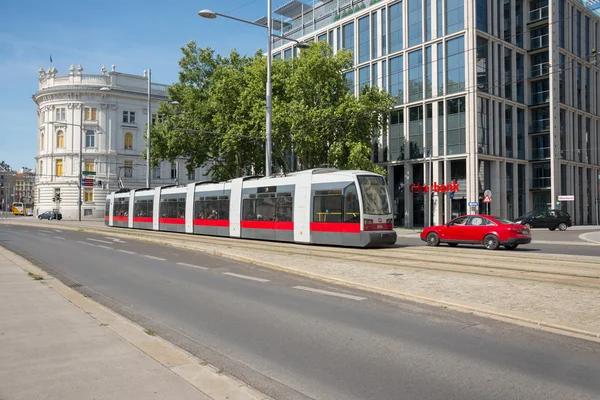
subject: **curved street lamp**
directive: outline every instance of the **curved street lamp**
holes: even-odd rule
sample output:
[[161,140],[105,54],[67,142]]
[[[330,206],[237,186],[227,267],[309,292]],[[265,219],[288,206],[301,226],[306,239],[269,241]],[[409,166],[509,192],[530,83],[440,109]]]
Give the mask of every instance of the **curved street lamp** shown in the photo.
[[[266,96],[266,137],[265,152],[266,154],[265,175],[268,179],[271,175],[272,127],[272,83],[271,79],[272,59],[271,55],[272,51],[272,37],[277,37],[282,39],[296,42],[298,48],[307,48],[311,45],[305,42],[301,42],[295,39],[274,34],[272,31],[272,1],[268,0],[267,21],[268,38],[267,55],[267,73]],[[238,18],[224,14],[214,12],[208,9],[205,9],[198,12],[198,15],[203,18],[214,19],[218,16],[265,28],[264,25]]]

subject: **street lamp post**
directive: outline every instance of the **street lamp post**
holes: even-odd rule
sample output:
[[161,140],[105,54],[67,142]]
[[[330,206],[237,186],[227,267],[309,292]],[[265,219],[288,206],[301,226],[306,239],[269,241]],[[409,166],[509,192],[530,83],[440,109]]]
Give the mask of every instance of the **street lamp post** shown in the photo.
[[[272,37],[277,37],[282,39],[296,42],[299,48],[308,48],[309,44],[290,38],[278,35],[272,33],[272,0],[267,0],[267,26],[268,34],[267,57],[267,72],[266,95],[266,121],[265,166],[265,175],[268,179],[271,175],[272,132],[272,82],[271,78],[272,60],[271,54],[272,50]],[[216,13],[210,10],[206,9],[198,12],[198,15],[203,18],[214,19],[218,16],[231,19],[264,28],[264,25],[220,13]]]

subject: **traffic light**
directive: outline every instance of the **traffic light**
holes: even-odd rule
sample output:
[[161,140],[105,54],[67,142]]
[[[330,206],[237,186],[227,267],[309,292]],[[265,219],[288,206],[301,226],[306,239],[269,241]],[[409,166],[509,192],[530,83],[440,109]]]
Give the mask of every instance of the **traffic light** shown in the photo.
[[97,183],[98,187],[102,187],[103,185],[102,184],[102,180],[98,180]]

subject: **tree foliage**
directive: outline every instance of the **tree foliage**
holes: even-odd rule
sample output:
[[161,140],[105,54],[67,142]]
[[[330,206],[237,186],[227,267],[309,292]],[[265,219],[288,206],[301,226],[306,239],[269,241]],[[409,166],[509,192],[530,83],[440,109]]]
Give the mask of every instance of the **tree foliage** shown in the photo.
[[[168,89],[170,101],[178,104],[163,103],[158,112],[163,115],[163,119],[152,127],[152,163],[183,157],[188,158],[188,169],[208,165],[215,180],[229,179],[251,173],[260,174],[265,170],[266,95],[267,61],[260,50],[251,57],[242,56],[234,50],[226,57],[215,54],[211,48],[199,49],[194,41],[182,48],[183,55],[180,61],[179,81]],[[352,67],[351,54],[345,50],[333,55],[328,43],[317,42],[291,60],[274,60],[272,68],[272,154],[274,170],[292,171],[291,153],[295,152],[300,169],[328,166],[344,169],[361,169],[384,172],[371,162],[372,143],[378,133],[385,128],[392,100],[388,94],[376,88],[364,88],[358,98],[351,95],[342,72]]]

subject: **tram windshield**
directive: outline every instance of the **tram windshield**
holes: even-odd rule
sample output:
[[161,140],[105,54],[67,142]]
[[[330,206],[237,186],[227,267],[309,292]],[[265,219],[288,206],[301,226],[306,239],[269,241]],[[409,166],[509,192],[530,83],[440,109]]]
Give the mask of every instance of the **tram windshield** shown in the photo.
[[359,185],[360,185],[363,203],[364,211],[365,214],[374,215],[385,215],[391,213],[388,200],[388,193],[385,181],[382,176],[358,176]]

